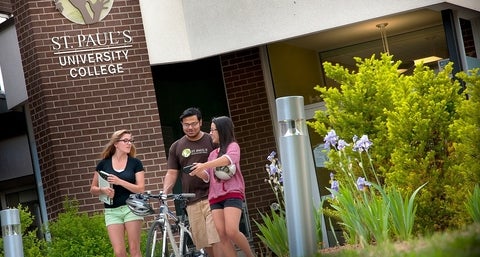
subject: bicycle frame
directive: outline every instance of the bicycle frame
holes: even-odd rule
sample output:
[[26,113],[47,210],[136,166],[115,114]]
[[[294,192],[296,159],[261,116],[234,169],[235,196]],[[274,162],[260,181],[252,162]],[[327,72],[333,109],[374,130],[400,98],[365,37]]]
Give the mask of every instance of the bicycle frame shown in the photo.
[[[185,243],[185,233],[192,237],[192,235],[188,227],[183,223],[186,221],[181,221],[176,215],[165,206],[160,206],[162,207],[160,213],[160,218],[164,224],[163,229],[163,235],[162,240],[166,241],[167,236],[169,240],[174,252],[175,256],[183,256],[185,253],[182,251],[187,250],[183,247]],[[168,222],[168,219],[171,219],[175,225],[179,227],[180,237],[180,241],[177,246],[177,244],[175,240],[175,236],[173,234],[172,223]],[[163,246],[164,248],[168,245],[163,241]],[[167,252],[166,249],[162,249],[162,252]]]
[[[188,235],[192,240],[192,235],[189,229],[189,225],[185,213],[186,198],[190,198],[195,196],[195,194],[170,194],[166,195],[161,192],[157,195],[153,195],[148,192],[144,195],[147,199],[154,198],[158,199],[160,205],[159,210],[159,214],[153,222],[150,228],[147,244],[147,257],[153,257],[156,246],[155,245],[157,241],[157,228],[159,228],[158,232],[161,232],[162,238],[162,257],[171,257],[167,254],[172,250],[175,257],[190,256],[194,256],[194,253],[191,253],[186,241]],[[181,201],[182,209],[184,209],[184,213],[179,218],[171,211],[166,203],[167,199],[177,200]],[[177,244],[174,233],[178,232],[179,230],[179,243]],[[170,248],[167,247],[170,243]]]

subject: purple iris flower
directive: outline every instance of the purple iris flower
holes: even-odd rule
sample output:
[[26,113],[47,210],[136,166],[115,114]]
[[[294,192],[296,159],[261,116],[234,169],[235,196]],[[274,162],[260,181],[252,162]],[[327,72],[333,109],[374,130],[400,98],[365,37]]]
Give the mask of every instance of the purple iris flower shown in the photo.
[[274,175],[274,174],[278,173],[278,169],[276,165],[273,163],[272,164],[271,163],[269,167],[270,173],[270,175]]
[[334,174],[332,173],[330,173],[330,179],[331,189],[337,191],[338,193],[339,189],[339,183],[338,181],[334,179]]
[[339,192],[339,182],[337,180],[333,180],[331,184],[331,189],[337,191],[335,192]]
[[271,163],[274,158],[276,154],[275,150],[274,152],[273,150],[267,158],[267,161],[268,159]]
[[369,186],[372,184],[366,180],[366,179],[362,177],[358,177],[356,184],[357,184],[357,189],[361,191],[365,190],[366,188],[364,187]]
[[342,139],[341,138],[338,142],[338,150],[342,150],[347,146],[349,146],[349,144],[345,141]]
[[354,151],[358,151],[360,152],[364,151],[368,151],[369,147],[374,144],[369,140],[367,135],[363,135],[358,141],[354,141],[355,143],[353,149]]
[[330,145],[331,146],[335,147],[337,143],[338,137],[336,134],[335,130],[331,129],[324,138],[325,145],[325,149],[330,149]]

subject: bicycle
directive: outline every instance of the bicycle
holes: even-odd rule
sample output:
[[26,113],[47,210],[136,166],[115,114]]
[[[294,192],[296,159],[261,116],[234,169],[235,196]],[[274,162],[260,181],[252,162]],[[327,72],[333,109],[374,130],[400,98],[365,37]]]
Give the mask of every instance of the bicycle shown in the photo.
[[[158,256],[165,257],[206,257],[207,255],[201,250],[196,250],[193,242],[188,219],[186,213],[186,203],[188,198],[196,197],[194,193],[168,194],[161,192],[158,194],[153,194],[149,191],[142,194],[132,194],[127,201],[129,208],[136,214],[140,216],[145,216],[155,213],[149,202],[150,199],[157,199],[160,205],[159,209],[159,213],[155,218],[149,229],[146,244],[146,257],[154,257]],[[183,213],[178,217],[170,210],[167,204],[167,200],[171,200],[178,201]],[[177,243],[175,236],[178,231],[179,242]],[[159,234],[161,237],[161,241],[156,241]]]

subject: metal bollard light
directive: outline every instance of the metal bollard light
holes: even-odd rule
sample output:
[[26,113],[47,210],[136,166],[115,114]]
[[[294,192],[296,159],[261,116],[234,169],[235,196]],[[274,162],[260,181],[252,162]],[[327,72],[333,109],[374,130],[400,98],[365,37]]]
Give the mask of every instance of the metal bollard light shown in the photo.
[[0,212],[0,216],[2,231],[3,240],[5,257],[24,257],[22,238],[19,211],[18,209],[6,209],[1,211]]
[[284,171],[284,187],[286,214],[290,256],[303,257],[315,256],[318,250],[317,243],[315,216],[315,206],[319,206],[319,195],[312,153],[310,147],[310,141],[306,125],[303,102],[303,96],[290,96],[276,99],[277,114],[279,125],[279,146],[282,163],[282,167]]

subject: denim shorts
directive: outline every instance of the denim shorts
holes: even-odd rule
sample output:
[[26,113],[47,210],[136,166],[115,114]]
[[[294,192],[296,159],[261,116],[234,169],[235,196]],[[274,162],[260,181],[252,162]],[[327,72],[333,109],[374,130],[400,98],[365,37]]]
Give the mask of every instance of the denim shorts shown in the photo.
[[104,214],[105,218],[105,222],[106,226],[108,226],[114,224],[123,224],[130,221],[141,220],[143,221],[143,217],[137,215],[131,212],[127,205],[123,205],[115,208],[105,208]]
[[242,210],[243,204],[243,200],[236,198],[230,198],[223,201],[213,204],[210,205],[211,210],[219,209],[223,209],[226,207],[235,207]]

